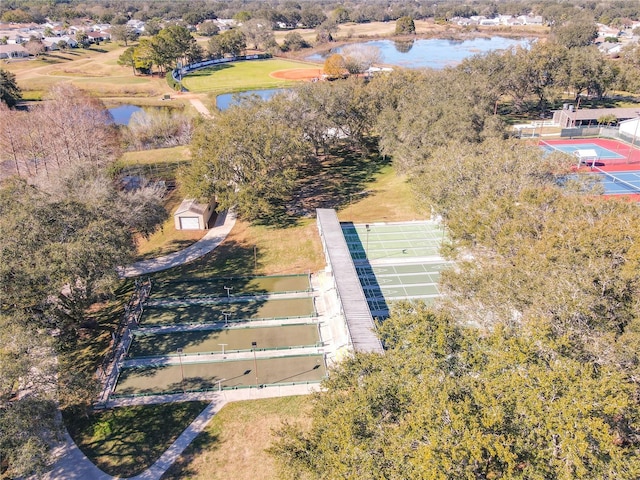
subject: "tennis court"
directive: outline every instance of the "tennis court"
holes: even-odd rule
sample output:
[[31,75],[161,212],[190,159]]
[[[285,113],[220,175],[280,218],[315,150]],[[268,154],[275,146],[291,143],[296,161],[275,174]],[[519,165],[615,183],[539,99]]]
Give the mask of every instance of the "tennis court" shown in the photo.
[[594,150],[599,160],[600,159],[625,159],[625,156],[610,150],[594,143],[566,144],[560,144],[552,145],[543,143],[543,147],[547,152],[559,151],[573,155],[580,150]]
[[594,168],[594,173],[588,173],[585,175],[590,175],[599,178],[604,188],[604,194],[607,195],[634,194],[640,194],[640,170],[629,171],[606,172],[603,170],[598,168]]
[[[602,167],[617,166],[623,166],[629,164],[640,163],[640,150],[634,146],[614,139],[596,138],[591,138],[587,139],[551,139],[540,142],[540,146],[547,152],[557,151],[577,156],[579,151],[595,151],[597,164]],[[595,159],[589,159],[590,162]]]
[[298,324],[266,327],[249,327],[209,330],[181,331],[166,333],[135,334],[128,354],[129,358],[160,356],[175,354],[180,348],[184,354],[221,353],[223,347],[227,352],[238,351],[249,351],[253,348],[251,343],[255,341],[261,350],[280,349],[297,347],[316,346],[319,341],[318,324]]
[[438,256],[439,249],[442,242],[444,233],[441,227],[434,223],[417,222],[398,224],[394,223],[386,224],[377,223],[356,225],[348,223],[341,224],[344,236],[348,247],[354,260],[366,259],[370,261],[377,260],[388,260],[392,263],[396,260],[406,259],[416,257],[431,257]]
[[269,276],[261,277],[244,277],[222,278],[218,277],[189,279],[154,283],[152,289],[150,297],[154,299],[161,298],[184,298],[242,296],[250,296],[289,292],[299,292],[310,291],[310,283],[308,274],[300,275]]
[[381,318],[388,316],[390,303],[394,301],[414,299],[429,302],[440,295],[438,287],[440,272],[449,265],[439,256],[439,250],[444,238],[443,228],[434,222],[406,222],[408,223],[371,224],[357,225],[346,223],[342,224],[343,233],[354,262],[355,267],[372,315]]
[[224,360],[212,362],[194,363],[185,360],[180,364],[163,365],[122,369],[113,396],[140,395],[178,393],[185,391],[217,390],[219,388],[239,388],[259,385],[319,382],[326,374],[326,370],[323,355],[307,355],[235,360]]

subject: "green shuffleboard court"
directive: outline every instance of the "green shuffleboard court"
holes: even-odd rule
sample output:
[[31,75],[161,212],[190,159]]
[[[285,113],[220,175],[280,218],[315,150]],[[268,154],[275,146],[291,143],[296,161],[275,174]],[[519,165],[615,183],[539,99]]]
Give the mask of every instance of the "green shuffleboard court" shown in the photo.
[[184,354],[207,353],[221,353],[224,344],[225,351],[252,350],[252,342],[257,342],[257,349],[263,350],[294,347],[313,346],[317,345],[319,338],[318,328],[317,324],[301,324],[266,327],[248,327],[217,330],[201,330],[164,333],[135,334],[127,356],[131,358],[168,355],[176,353],[181,348]]
[[312,297],[261,300],[226,303],[146,306],[141,319],[141,325],[148,326],[182,324],[191,324],[224,322],[226,312],[228,321],[235,321],[257,319],[312,317],[316,314]]
[[324,360],[322,355],[311,355],[307,356],[277,357],[265,359],[254,359],[200,363],[189,363],[183,362],[182,366],[172,365],[141,368],[126,368],[121,371],[114,393],[115,397],[130,395],[177,393],[184,391],[214,390],[220,387],[227,388],[249,387],[258,385],[318,382],[326,375]]
[[214,277],[206,279],[193,279],[177,281],[158,282],[153,284],[151,292],[151,298],[177,298],[182,299],[208,297],[219,297],[253,295],[263,295],[287,292],[301,292],[310,290],[309,275],[290,275],[282,276],[219,278]]

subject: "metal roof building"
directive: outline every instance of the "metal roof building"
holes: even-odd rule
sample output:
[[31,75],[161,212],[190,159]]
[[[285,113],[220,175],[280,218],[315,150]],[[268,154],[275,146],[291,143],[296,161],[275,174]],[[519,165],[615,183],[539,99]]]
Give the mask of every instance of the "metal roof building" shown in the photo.
[[335,210],[331,209],[317,209],[317,222],[327,263],[332,273],[342,312],[346,321],[351,343],[356,352],[366,352],[385,353],[382,344],[375,332],[376,328],[361,285],[354,264]]

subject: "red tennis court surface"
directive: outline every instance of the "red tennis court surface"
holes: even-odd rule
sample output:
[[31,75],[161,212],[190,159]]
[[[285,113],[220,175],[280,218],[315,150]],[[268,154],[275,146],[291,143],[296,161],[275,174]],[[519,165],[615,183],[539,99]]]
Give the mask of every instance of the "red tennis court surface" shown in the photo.
[[548,149],[552,149],[571,153],[571,149],[596,149],[599,155],[596,165],[604,171],[619,171],[638,170],[640,162],[640,149],[627,143],[612,139],[596,138],[582,138],[580,139],[552,139],[541,141],[539,145]]

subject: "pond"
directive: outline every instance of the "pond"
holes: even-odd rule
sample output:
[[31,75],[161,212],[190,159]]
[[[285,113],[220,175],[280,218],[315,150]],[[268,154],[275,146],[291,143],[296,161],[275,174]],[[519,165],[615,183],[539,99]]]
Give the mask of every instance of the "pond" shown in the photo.
[[[519,46],[526,47],[531,43],[532,39],[517,39],[501,37],[477,38],[463,40],[441,39],[421,39],[405,41],[381,40],[350,44],[349,46],[356,45],[373,46],[380,49],[382,63],[410,68],[427,68],[442,69],[449,66],[455,66],[465,59],[471,56],[495,50],[504,50]],[[322,61],[334,53],[341,53],[344,47],[340,47],[306,57],[309,61]]]
[[140,107],[135,105],[123,105],[108,109],[109,112],[113,118],[115,125],[128,125],[129,122],[133,113],[144,110]]
[[218,95],[216,98],[216,105],[219,110],[223,111],[227,109],[231,106],[237,104],[236,97],[244,97],[252,95],[256,95],[264,100],[268,100],[277,93],[284,89],[261,89],[259,90],[251,90],[239,93],[231,93]]
[[108,112],[112,115],[115,125],[128,125],[134,113],[139,112],[145,112],[149,114],[160,111],[167,113],[172,111],[172,107],[152,106],[147,106],[143,107],[128,104],[108,109]]

